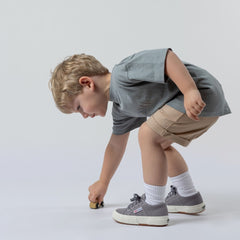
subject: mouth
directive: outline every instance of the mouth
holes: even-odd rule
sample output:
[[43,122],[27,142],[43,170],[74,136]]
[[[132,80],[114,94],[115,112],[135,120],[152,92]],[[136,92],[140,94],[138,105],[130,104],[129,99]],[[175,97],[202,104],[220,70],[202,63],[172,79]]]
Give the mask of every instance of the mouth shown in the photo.
[[91,115],[91,118],[94,118],[96,116],[95,113]]

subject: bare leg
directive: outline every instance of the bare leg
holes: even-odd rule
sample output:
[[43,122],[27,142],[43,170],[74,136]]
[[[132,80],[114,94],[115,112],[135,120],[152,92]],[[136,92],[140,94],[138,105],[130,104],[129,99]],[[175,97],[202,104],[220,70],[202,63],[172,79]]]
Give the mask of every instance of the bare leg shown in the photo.
[[186,197],[191,196],[198,193],[194,186],[190,173],[188,172],[188,168],[186,163],[183,158],[180,154],[174,147],[170,146],[169,147],[165,149],[165,154],[167,159],[168,165],[168,175],[171,179],[171,184],[175,187],[176,187],[178,192],[182,197]]
[[167,160],[168,168],[168,175],[169,177],[173,177],[181,174],[187,171],[188,171],[188,169],[187,165],[185,161],[181,155],[174,147],[170,146],[164,150],[165,155]]
[[144,182],[151,185],[155,185],[162,186],[166,184],[167,180],[167,176],[172,177],[177,176],[189,170],[185,161],[179,152],[172,146],[170,141],[165,139],[161,136],[156,133],[145,124],[143,124],[139,131],[139,143],[141,150],[142,162]]
[[141,151],[142,162],[144,182],[148,184],[158,186],[162,186],[166,185],[167,179],[167,161],[165,153],[161,145],[161,140],[162,142],[163,138],[157,134],[145,124],[143,124],[140,129],[139,132],[139,143]]

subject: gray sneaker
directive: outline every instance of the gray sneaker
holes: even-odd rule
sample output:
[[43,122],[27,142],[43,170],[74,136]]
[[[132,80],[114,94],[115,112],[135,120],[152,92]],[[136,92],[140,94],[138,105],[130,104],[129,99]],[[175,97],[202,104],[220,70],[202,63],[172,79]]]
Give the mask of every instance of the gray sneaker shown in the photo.
[[115,221],[119,223],[121,223],[135,225],[159,226],[165,226],[167,225],[169,220],[167,207],[165,203],[161,203],[157,205],[153,205],[153,206],[146,203],[145,200],[146,199],[145,194],[140,197],[138,194],[134,194],[134,196],[131,200],[132,202],[133,203],[129,204],[127,208],[123,208],[117,209],[113,212],[112,216]]
[[165,200],[167,205],[168,211],[170,213],[178,213],[191,214],[195,214],[203,212],[205,209],[205,205],[202,198],[200,193],[199,192],[191,196],[185,197],[180,196],[178,192],[177,193],[177,188],[173,186],[171,186],[171,190]]

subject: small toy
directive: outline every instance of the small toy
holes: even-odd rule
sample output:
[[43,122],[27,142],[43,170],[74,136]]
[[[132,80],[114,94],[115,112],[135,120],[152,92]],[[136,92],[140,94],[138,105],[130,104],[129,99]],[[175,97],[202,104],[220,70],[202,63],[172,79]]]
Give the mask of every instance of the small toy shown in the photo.
[[100,203],[96,202],[98,203],[94,202],[90,202],[89,207],[92,209],[97,209],[101,207],[104,207],[104,202],[103,201]]

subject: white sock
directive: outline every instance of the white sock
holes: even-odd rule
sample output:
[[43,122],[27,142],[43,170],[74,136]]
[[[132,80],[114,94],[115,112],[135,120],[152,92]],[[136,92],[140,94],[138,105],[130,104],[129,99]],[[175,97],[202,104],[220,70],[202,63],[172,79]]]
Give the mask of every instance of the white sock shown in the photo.
[[144,201],[150,205],[157,205],[157,204],[165,202],[165,190],[166,186],[157,186],[151,185],[144,183],[145,192],[146,196],[146,200]]
[[179,175],[174,177],[170,177],[170,178],[172,185],[176,187],[179,194],[184,197],[190,196],[196,194],[197,192],[193,184],[193,182],[190,175],[188,171],[185,172]]

